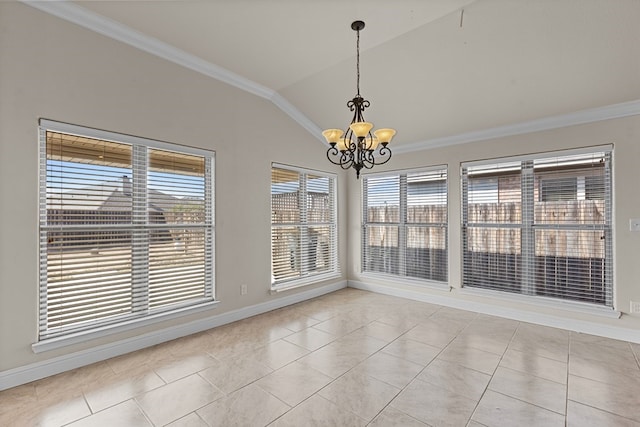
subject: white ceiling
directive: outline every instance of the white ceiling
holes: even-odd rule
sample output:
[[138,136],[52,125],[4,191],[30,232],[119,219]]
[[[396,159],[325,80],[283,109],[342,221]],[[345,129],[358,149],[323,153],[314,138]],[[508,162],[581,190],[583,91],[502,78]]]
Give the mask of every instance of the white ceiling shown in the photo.
[[355,95],[355,32],[350,29],[352,20],[363,19],[367,26],[361,33],[361,94],[372,102],[364,116],[378,127],[393,127],[399,131],[393,145],[404,145],[640,99],[640,0],[267,0],[186,0],[182,1],[77,1],[73,4],[110,19],[270,89],[282,97],[320,128],[346,127],[351,118],[345,102]]

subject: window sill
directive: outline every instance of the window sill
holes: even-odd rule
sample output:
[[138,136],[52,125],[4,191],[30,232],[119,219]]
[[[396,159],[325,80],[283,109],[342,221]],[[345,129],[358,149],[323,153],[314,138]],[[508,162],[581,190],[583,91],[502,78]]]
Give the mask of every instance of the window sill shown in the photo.
[[192,314],[208,310],[216,306],[219,301],[212,301],[193,306],[186,307],[166,312],[159,313],[139,318],[128,320],[115,324],[109,325],[56,337],[42,340],[31,345],[33,353],[40,353],[85,342],[118,333],[146,326]]
[[450,291],[450,288],[448,282],[441,282],[432,280],[415,278],[390,274],[366,272],[361,274],[361,277],[367,279],[372,279],[383,280],[414,287],[435,289],[435,290],[443,291],[441,290]]
[[463,287],[458,290],[459,295],[466,295],[492,298],[510,302],[517,302],[547,308],[557,309],[590,315],[612,318],[620,318],[621,312],[612,308],[574,301],[566,300],[561,300],[542,296],[513,294],[492,290]]
[[270,289],[270,293],[273,294],[294,289],[311,285],[317,284],[323,281],[340,278],[340,272],[331,272],[327,273],[315,275],[289,282],[283,283],[279,285],[272,285]]

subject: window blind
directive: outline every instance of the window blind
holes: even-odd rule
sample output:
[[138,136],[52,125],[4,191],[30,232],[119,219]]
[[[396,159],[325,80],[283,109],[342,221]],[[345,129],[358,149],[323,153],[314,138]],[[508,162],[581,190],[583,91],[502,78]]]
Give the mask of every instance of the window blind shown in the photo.
[[447,282],[447,172],[445,167],[423,171],[367,176],[363,177],[363,221],[362,244],[362,272],[381,273],[440,282]]
[[584,302],[613,307],[611,210],[612,200],[611,177],[611,152],[607,150],[555,156],[541,156],[516,162],[477,165],[462,165],[463,203],[463,286],[473,287]]
[[[213,221],[212,156],[188,154],[152,148],[144,145],[118,142],[50,130],[44,125],[40,131],[41,144],[40,213],[40,283],[39,336],[41,340],[104,326],[213,299]],[[91,129],[78,128],[91,134]]]
[[337,273],[337,225],[335,183],[335,177],[313,171],[300,170],[284,166],[273,166],[271,176],[271,202],[272,214],[271,221],[272,283],[273,287],[294,285],[318,276]]

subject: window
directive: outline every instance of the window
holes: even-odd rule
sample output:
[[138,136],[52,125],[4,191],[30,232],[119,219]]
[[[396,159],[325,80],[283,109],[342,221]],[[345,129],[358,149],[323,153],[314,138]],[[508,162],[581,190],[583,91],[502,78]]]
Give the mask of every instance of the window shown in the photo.
[[143,139],[42,120],[40,130],[40,281],[39,336],[41,340],[104,327],[214,301],[213,153]]
[[300,169],[287,166],[273,165],[271,175],[271,237],[272,269],[272,288],[277,289],[287,288],[324,279],[338,274],[337,251],[337,224],[335,180],[334,176],[325,173]]
[[445,167],[423,171],[408,173],[395,173],[363,177],[363,195],[362,268],[363,272],[392,274],[397,276],[441,282],[447,282],[447,172]]
[[[611,210],[612,202],[611,179],[611,150],[555,156],[543,156],[514,162],[501,161],[465,164],[462,169],[463,199],[463,286],[591,303],[613,307]],[[484,189],[497,182],[497,194],[490,194]]]

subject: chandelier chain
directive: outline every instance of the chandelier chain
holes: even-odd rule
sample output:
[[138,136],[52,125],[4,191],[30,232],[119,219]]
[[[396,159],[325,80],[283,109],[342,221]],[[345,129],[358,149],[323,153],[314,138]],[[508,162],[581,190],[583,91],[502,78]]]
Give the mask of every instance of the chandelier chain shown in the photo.
[[357,95],[360,96],[360,30],[357,30],[357,62],[356,60],[357,66]]

